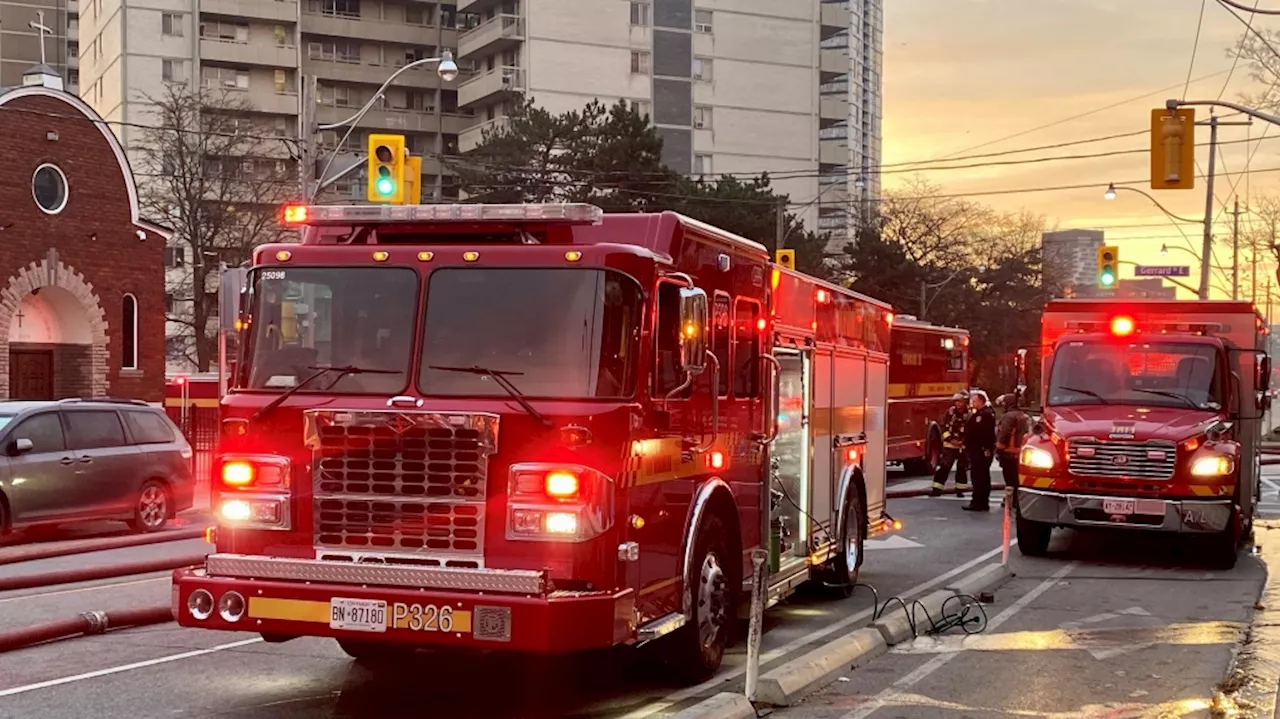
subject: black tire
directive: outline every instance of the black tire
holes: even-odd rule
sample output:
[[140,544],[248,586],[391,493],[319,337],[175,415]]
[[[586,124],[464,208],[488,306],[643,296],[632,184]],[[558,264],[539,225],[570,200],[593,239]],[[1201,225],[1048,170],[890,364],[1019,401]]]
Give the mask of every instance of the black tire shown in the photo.
[[[857,581],[864,557],[864,549],[867,530],[865,518],[865,510],[858,487],[854,485],[849,488],[845,502],[843,520],[845,524],[843,540],[823,573],[826,590],[836,598],[847,598],[854,593],[854,585]],[[852,531],[852,542],[848,541],[850,537]]]
[[[1027,520],[1020,516],[1015,503],[1015,527],[1019,550],[1022,555],[1030,557],[1041,557],[1047,554],[1052,535],[1053,526],[1049,524]],[[1012,501],[1016,502],[1016,492]]]
[[932,474],[927,458],[915,458],[903,461],[903,469],[908,476],[920,476]]
[[3,494],[0,494],[0,541],[4,540],[10,533],[10,519],[7,501]]
[[668,662],[680,677],[692,683],[699,683],[712,677],[720,667],[736,617],[738,588],[741,582],[738,578],[740,557],[730,554],[728,536],[724,520],[713,514],[702,522],[695,541],[694,562],[685,581],[692,591],[693,603],[693,619],[668,638],[665,649]]
[[163,530],[169,521],[171,505],[171,498],[166,486],[161,482],[154,480],[149,480],[142,485],[136,496],[133,508],[133,516],[129,521],[129,525],[134,531],[147,533]]
[[378,663],[388,663],[409,660],[414,654],[415,649],[399,645],[344,639],[336,639],[337,643],[343,651],[358,662],[371,664]]
[[1238,560],[1240,549],[1240,535],[1238,529],[1238,510],[1233,510],[1226,531],[1205,536],[1205,548],[1207,552],[1207,560],[1212,568],[1220,570],[1229,570],[1234,568]]

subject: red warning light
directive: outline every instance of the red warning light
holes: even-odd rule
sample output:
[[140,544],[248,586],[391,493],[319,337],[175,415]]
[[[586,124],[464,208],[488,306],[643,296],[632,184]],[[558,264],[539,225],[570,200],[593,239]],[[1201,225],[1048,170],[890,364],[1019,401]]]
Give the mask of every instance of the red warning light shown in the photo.
[[185,385],[187,381],[186,377],[182,376],[177,376],[174,381],[178,386]]
[[1114,336],[1123,337],[1133,334],[1135,327],[1133,319],[1126,316],[1117,316],[1111,320],[1111,331]]
[[293,205],[285,206],[284,213],[284,221],[288,224],[296,224],[305,223],[308,218],[308,208],[305,206]]

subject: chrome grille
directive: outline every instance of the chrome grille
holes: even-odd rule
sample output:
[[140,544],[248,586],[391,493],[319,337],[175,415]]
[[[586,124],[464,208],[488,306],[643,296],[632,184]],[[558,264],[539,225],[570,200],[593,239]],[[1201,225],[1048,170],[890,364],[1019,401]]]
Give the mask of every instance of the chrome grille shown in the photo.
[[498,417],[485,414],[453,414],[404,411],[372,411],[354,412],[315,410],[306,413],[306,438],[313,455],[314,537],[317,548],[379,553],[450,562],[463,557],[479,560],[483,557],[486,484],[489,457],[496,451]]
[[1176,446],[1172,444],[1135,442],[1131,443],[1068,441],[1068,469],[1070,474],[1077,476],[1159,480],[1167,480],[1173,477],[1176,463]]

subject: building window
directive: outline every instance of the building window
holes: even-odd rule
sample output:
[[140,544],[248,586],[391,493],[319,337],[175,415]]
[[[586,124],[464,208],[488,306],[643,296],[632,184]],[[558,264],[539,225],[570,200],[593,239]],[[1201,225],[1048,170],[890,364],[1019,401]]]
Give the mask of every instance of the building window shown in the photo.
[[429,26],[430,16],[423,7],[414,5],[409,5],[405,7],[405,24],[424,26]]
[[172,268],[176,268],[185,266],[185,248],[178,246],[176,247],[166,247],[164,251],[164,262],[166,267]]
[[183,16],[178,14],[170,13],[162,13],[161,19],[162,21],[162,34],[167,36],[178,37],[183,37]]
[[70,85],[78,86],[80,81],[80,76],[79,69],[68,69],[67,84]]
[[321,14],[356,19],[360,19],[360,0],[309,0],[308,5],[308,11]]
[[650,17],[651,5],[647,2],[636,2],[634,1],[630,3],[630,25],[638,27],[646,27],[650,25]]
[[696,10],[694,18],[694,31],[702,33],[712,33],[712,12],[704,10]]
[[131,294],[125,294],[122,303],[122,369],[131,370],[138,368],[138,306],[136,297]]
[[249,86],[249,75],[247,71],[233,68],[217,67],[202,67],[201,72],[203,86],[209,88],[217,88],[247,90]]
[[169,59],[164,59],[162,62],[162,81],[169,83],[180,83],[186,81],[185,72],[184,61]]
[[176,301],[175,296],[171,293],[167,293],[164,295],[165,311],[166,315],[171,316],[175,314],[176,310]]
[[202,22],[200,24],[200,37],[215,40],[240,44],[247,44],[249,40],[249,29],[247,25],[233,23],[212,21]]
[[292,47],[294,46],[287,29],[282,25],[275,25],[273,31],[277,47]]
[[712,159],[711,155],[705,154],[695,154],[693,160],[693,175],[710,175],[712,172]]
[[646,100],[637,100],[632,103],[637,114],[643,118],[651,120],[652,116],[652,106],[650,102]]
[[694,127],[698,129],[710,129],[712,126],[712,108],[705,106],[698,106],[694,108],[693,123]]
[[289,90],[287,80],[287,71],[278,69],[274,71],[274,84],[276,94],[289,94]]
[[67,37],[75,36],[78,34],[79,22],[78,16],[68,16],[67,21]]
[[55,165],[45,163],[39,166],[33,175],[32,182],[32,191],[33,197],[39,208],[47,214],[58,214],[65,208],[68,197],[67,181],[63,172]]
[[647,52],[632,52],[630,58],[631,73],[636,74],[649,74],[651,66],[651,55]]
[[694,58],[692,74],[695,80],[706,82],[710,82],[712,78],[713,64],[711,58]]
[[68,58],[73,59],[79,57],[79,42],[69,42],[67,46],[67,54]]

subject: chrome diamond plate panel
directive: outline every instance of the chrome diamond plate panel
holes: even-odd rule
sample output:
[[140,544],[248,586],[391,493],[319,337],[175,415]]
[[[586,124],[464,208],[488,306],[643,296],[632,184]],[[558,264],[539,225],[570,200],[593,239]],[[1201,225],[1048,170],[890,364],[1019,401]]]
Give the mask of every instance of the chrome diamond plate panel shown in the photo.
[[241,555],[220,553],[209,555],[206,560],[206,570],[209,576],[236,577],[258,579],[389,586],[531,595],[542,595],[548,586],[543,572],[524,570],[504,570],[405,566]]

